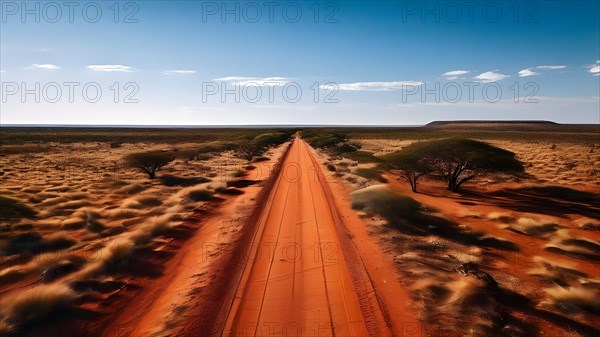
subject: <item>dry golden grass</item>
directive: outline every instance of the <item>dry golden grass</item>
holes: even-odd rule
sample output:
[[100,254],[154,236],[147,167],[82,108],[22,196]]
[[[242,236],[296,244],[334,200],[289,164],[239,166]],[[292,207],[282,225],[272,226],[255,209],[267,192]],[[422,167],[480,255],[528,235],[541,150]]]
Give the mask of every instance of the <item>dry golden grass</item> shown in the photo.
[[74,291],[64,284],[53,284],[49,285],[42,285],[20,292],[13,297],[9,298],[2,306],[2,314],[5,320],[13,324],[18,324],[43,317],[55,311],[68,306],[77,296]]
[[[401,276],[400,281],[412,294],[413,305],[434,335],[461,336],[467,331],[474,336],[508,335],[515,336],[532,336],[539,335],[590,336],[600,329],[600,322],[596,319],[600,309],[600,272],[597,259],[600,254],[599,219],[587,205],[591,199],[578,191],[600,194],[600,148],[590,142],[565,139],[555,140],[491,138],[483,141],[515,153],[525,166],[525,175],[481,175],[464,188],[475,194],[454,194],[446,191],[443,182],[425,178],[423,193],[414,195],[405,183],[388,173],[388,185],[419,201],[436,216],[455,224],[467,234],[477,232],[484,244],[477,243],[465,244],[464,236],[452,237],[447,232],[435,233],[440,227],[433,219],[417,221],[412,231],[388,225],[391,219],[400,224],[413,216],[405,208],[381,201],[382,205],[390,206],[387,217],[363,212],[362,216],[369,225],[371,233],[379,238],[384,249],[392,255]],[[382,183],[362,180],[355,173],[357,168],[372,166],[321,153],[323,165],[331,164],[335,169],[330,175],[343,181],[355,195],[376,187],[362,188]],[[393,139],[360,138],[361,150],[380,155],[399,150],[418,139]],[[574,190],[554,188],[552,193],[536,195],[537,199],[519,194],[522,187],[544,187],[549,185],[570,188]],[[492,277],[495,282],[486,282],[483,272]],[[506,188],[515,190],[514,194],[502,193]]]
[[582,143],[570,143],[566,141],[525,142],[521,141],[491,140],[493,141],[487,141],[494,145],[516,153],[518,159],[525,163],[526,168],[526,172],[536,177],[539,181],[562,186],[578,186],[592,187],[600,191],[600,148],[593,145]]
[[[158,241],[163,234],[178,226],[196,210],[208,207],[206,200],[188,198],[190,191],[205,190],[212,194],[215,188],[224,187],[249,162],[230,151],[200,157],[182,158],[186,149],[197,149],[204,144],[176,144],[181,156],[158,174],[168,176],[166,180],[150,180],[143,174],[124,165],[122,159],[130,153],[145,151],[171,150],[175,144],[123,144],[119,147],[112,147],[107,143],[77,143],[67,144],[53,143],[48,145],[49,151],[9,151],[0,160],[2,170],[0,194],[31,208],[36,215],[29,218],[17,216],[2,223],[3,230],[0,234],[0,250],[2,254],[2,267],[0,271],[0,284],[10,290],[3,291],[0,315],[0,331],[11,331],[74,300],[79,295],[70,287],[77,282],[89,280],[101,280],[111,276],[115,266],[129,258],[138,251],[154,249],[153,242]],[[31,287],[42,279],[49,283]],[[50,271],[54,273],[49,277],[43,276]]]

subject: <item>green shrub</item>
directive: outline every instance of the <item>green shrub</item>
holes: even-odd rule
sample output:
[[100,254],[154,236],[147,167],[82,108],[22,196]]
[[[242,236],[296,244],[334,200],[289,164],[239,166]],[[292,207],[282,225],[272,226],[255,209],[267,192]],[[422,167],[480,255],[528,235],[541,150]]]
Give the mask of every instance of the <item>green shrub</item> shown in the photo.
[[486,172],[523,172],[523,165],[516,158],[514,153],[493,146],[484,142],[461,138],[445,139],[413,143],[400,151],[381,157],[389,165],[411,175],[417,179],[421,176],[433,172],[447,180],[449,190],[456,191],[465,183],[473,179],[479,174]]
[[277,146],[289,140],[292,134],[288,131],[289,132],[273,132],[263,133],[249,140],[240,142],[238,146],[237,151],[240,155],[248,160],[252,160],[253,157],[262,155],[268,148],[273,146]]
[[347,136],[345,134],[325,129],[320,129],[318,130],[307,130],[302,132],[303,139],[310,144],[313,148],[321,148],[326,149],[335,147],[339,144],[344,142],[347,140]]
[[358,161],[360,163],[381,163],[382,161],[381,159],[374,156],[371,152],[363,151],[354,151],[356,152],[352,152],[343,154],[343,157],[354,161]]

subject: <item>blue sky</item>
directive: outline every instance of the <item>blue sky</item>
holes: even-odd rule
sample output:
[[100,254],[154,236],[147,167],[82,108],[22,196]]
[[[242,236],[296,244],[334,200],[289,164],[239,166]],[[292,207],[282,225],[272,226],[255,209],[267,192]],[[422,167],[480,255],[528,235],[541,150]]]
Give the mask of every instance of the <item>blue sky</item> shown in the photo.
[[1,124],[323,124],[414,125],[436,120],[471,119],[542,119],[568,123],[600,123],[600,6],[598,1],[481,1],[476,7],[460,1],[270,1],[163,1],[120,1],[117,11],[113,1],[78,1],[71,14],[65,2],[28,2],[24,9],[19,1],[1,1],[0,63],[2,88]]

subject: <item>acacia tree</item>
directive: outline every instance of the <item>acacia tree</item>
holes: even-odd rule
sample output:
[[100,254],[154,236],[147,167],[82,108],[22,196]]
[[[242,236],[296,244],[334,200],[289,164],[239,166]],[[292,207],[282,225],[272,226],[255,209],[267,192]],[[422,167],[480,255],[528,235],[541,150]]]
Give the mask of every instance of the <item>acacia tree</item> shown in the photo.
[[448,189],[452,191],[458,191],[463,184],[483,173],[500,172],[523,172],[523,165],[515,158],[515,154],[509,151],[495,147],[486,143],[469,139],[457,138],[450,138],[423,142],[413,143],[402,150],[388,156],[395,159],[402,158],[394,164],[402,171],[401,176],[411,184],[416,190],[416,180],[429,173],[434,173],[446,180]]
[[469,139],[457,138],[451,138],[452,139],[437,140],[427,144],[430,150],[429,154],[433,159],[431,162],[437,173],[444,177],[448,185],[447,188],[452,191],[458,191],[463,184],[473,179],[478,175],[485,173],[506,172],[523,172],[523,166],[521,162],[517,160],[514,153],[491,145],[484,142]]
[[411,190],[416,193],[418,180],[422,177],[432,172],[433,168],[429,162],[429,158],[422,157],[416,152],[408,150],[409,151],[401,151],[386,155],[381,158],[388,166],[388,167],[392,173],[396,173],[411,186]]
[[172,154],[165,152],[145,152],[143,153],[135,153],[131,154],[126,157],[126,161],[129,166],[137,169],[147,174],[150,180],[156,178],[156,173],[165,166],[174,160],[175,158]]

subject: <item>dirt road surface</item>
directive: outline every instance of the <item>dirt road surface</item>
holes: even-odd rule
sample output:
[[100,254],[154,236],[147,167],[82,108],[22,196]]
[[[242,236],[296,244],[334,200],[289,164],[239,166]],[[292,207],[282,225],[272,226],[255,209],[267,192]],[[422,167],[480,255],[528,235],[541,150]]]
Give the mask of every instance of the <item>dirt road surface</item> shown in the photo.
[[[223,202],[215,213],[203,220],[203,225],[177,252],[166,266],[164,274],[150,283],[132,297],[122,300],[127,302],[101,331],[103,336],[195,336],[199,337],[294,336],[334,336],[355,337],[404,335],[408,297],[401,295],[398,282],[393,282],[393,265],[387,265],[375,246],[364,246],[370,241],[363,225],[348,204],[336,205],[329,181],[309,145],[297,136],[284,156],[265,187],[248,187],[243,199]],[[255,203],[254,212],[243,221],[232,222],[241,206]],[[207,259],[203,248],[207,242],[236,249],[214,250]],[[387,309],[393,309],[394,315],[389,315]],[[347,193],[335,189],[339,195]]]
[[280,174],[272,191],[272,195],[261,216],[253,244],[223,330],[222,337],[261,336],[385,336],[390,334],[380,315],[370,302],[367,294],[361,294],[354,284],[367,284],[371,282],[359,273],[351,273],[348,265],[357,261],[349,261],[340,242],[334,219],[335,213],[323,190],[324,182],[319,177],[320,166],[315,161],[308,145],[301,138],[296,138],[284,163]]

